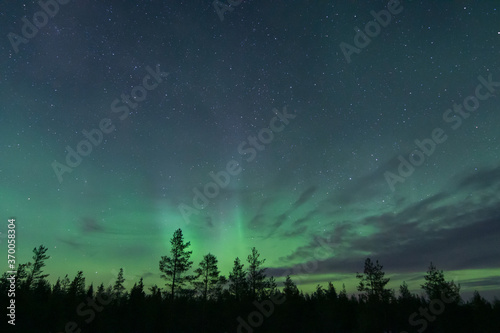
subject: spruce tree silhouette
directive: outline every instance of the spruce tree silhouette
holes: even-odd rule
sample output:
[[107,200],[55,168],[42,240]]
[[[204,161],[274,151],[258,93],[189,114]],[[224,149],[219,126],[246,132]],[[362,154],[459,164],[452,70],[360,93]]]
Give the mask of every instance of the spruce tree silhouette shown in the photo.
[[254,300],[261,297],[264,295],[265,289],[268,285],[266,282],[266,276],[265,272],[267,268],[262,268],[262,266],[265,262],[265,259],[259,260],[260,255],[254,246],[253,248],[252,246],[251,253],[248,257],[247,260],[249,264],[247,277],[251,295]]
[[387,328],[389,324],[389,310],[388,308],[393,295],[392,291],[385,288],[390,279],[384,277],[386,273],[382,271],[383,267],[377,260],[374,264],[369,257],[365,261],[363,274],[357,273],[356,276],[360,280],[357,289],[360,293],[360,298],[366,305],[365,310],[362,314],[361,324],[363,328],[372,327],[375,331],[379,330],[383,330]]
[[68,292],[69,296],[73,298],[74,299],[80,299],[84,297],[85,295],[85,278],[83,275],[83,271],[78,271],[77,275],[75,277],[71,283],[69,287]]
[[283,292],[285,295],[287,300],[294,300],[298,298],[300,294],[299,290],[295,283],[291,279],[290,275],[287,275],[284,284]]
[[389,290],[385,288],[385,287],[390,280],[389,278],[384,278],[385,272],[382,271],[383,266],[377,260],[374,264],[369,257],[365,261],[363,274],[357,273],[356,277],[360,280],[357,290],[361,292],[362,297],[367,300],[374,301],[388,301],[391,294]]
[[244,268],[244,263],[243,265],[238,257],[234,261],[233,268],[229,275],[229,292],[237,301],[241,301],[248,293],[248,284],[246,278],[246,273],[243,268]]
[[208,296],[213,296],[216,289],[217,284],[220,280],[219,271],[217,265],[218,261],[216,257],[212,254],[208,253],[199,264],[199,268],[195,269],[196,276],[202,280],[193,282],[196,289],[201,295],[203,300],[205,301],[210,297]]
[[113,291],[114,297],[116,300],[116,301],[120,302],[122,299],[123,294],[125,290],[125,288],[123,285],[123,284],[125,281],[123,274],[123,268],[120,268],[117,278],[113,287]]
[[452,298],[456,302],[460,302],[460,285],[456,285],[453,281],[446,281],[442,270],[438,270],[435,265],[431,262],[428,269],[427,273],[424,277],[425,283],[421,286],[424,290],[428,296],[429,300],[438,299],[442,298],[444,292],[444,297]]
[[185,283],[194,280],[195,276],[189,275],[184,275],[192,266],[193,262],[189,260],[192,253],[192,251],[185,250],[190,246],[190,242],[184,243],[183,235],[181,229],[176,229],[170,242],[171,244],[171,257],[167,256],[162,256],[159,264],[159,268],[162,273],[161,277],[172,282],[166,283],[166,287],[170,286],[170,295],[172,299],[174,299],[176,288],[180,290]]

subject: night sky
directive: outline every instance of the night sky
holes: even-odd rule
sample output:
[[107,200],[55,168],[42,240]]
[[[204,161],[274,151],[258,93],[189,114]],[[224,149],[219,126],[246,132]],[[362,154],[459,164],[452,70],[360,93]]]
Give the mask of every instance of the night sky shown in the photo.
[[[291,269],[298,287],[308,292],[329,281],[353,294],[356,290],[356,272],[362,272],[365,258],[379,259],[391,281],[388,286],[397,290],[404,279],[417,294],[430,261],[445,272],[445,278],[460,283],[467,298],[476,289],[488,298],[500,295],[500,121],[499,92],[500,8],[497,1],[403,1],[389,5],[382,1],[244,1],[219,16],[211,1],[62,1],[52,15],[38,15],[39,31],[24,27],[41,8],[36,1],[1,1],[0,6],[0,176],[1,248],[6,252],[7,219],[16,218],[17,263],[31,261],[33,248],[43,244],[51,257],[45,268],[51,282],[68,273],[70,280],[82,269],[88,284],[112,283],[123,266],[128,289],[143,276],[146,286],[164,285],[158,266],[161,255],[170,255],[170,239],[177,228],[182,229],[196,267],[208,251],[218,257],[222,273],[227,276],[237,255],[244,260],[254,245],[266,260],[267,274],[279,277]],[[380,24],[371,15],[384,10],[391,16],[379,16]]]

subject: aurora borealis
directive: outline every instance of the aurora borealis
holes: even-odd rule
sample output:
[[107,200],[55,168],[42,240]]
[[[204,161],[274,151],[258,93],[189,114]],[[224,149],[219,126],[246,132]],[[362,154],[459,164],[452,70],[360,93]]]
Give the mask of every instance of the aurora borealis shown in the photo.
[[[41,244],[49,248],[46,269],[50,282],[83,269],[87,284],[112,283],[123,266],[128,289],[143,276],[146,287],[163,284],[158,267],[159,258],[169,252],[169,240],[179,227],[191,245],[195,267],[208,251],[218,258],[222,274],[227,275],[236,256],[245,259],[254,245],[266,260],[267,273],[278,278],[289,268],[302,275],[295,280],[305,292],[329,281],[353,294],[365,258],[379,259],[391,280],[388,287],[397,289],[404,280],[417,294],[430,261],[460,285],[466,298],[476,289],[487,298],[500,295],[500,142],[499,5],[494,1],[400,1],[401,10],[365,47],[352,54],[348,63],[339,44],[355,45],[356,32],[374,19],[371,13],[387,9],[387,2],[351,1],[245,1],[225,12],[222,22],[211,1],[162,1],[124,2],[74,0],[64,4],[33,37],[13,48],[8,33],[22,36],[23,24],[42,8],[35,2],[0,2],[0,102],[0,245],[6,252],[7,219],[16,218],[17,263],[30,261],[33,248]],[[385,176],[388,171],[397,175],[401,156],[408,161],[424,140],[446,135],[408,176],[391,188]],[[70,169],[58,176],[53,161]]]

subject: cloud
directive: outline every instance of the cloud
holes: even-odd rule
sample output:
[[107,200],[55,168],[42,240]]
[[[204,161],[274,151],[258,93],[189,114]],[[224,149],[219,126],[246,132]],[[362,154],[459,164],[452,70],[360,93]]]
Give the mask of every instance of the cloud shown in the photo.
[[287,217],[287,213],[282,213],[284,214],[279,215],[274,224],[273,223],[273,228],[276,229],[280,227],[286,219]]
[[303,218],[300,218],[294,221],[293,225],[295,226],[299,226],[299,225],[304,223],[305,222],[309,220],[305,217],[301,217]]
[[83,217],[81,220],[81,227],[82,231],[86,233],[97,232],[103,232],[104,228],[100,225],[99,224],[96,219],[87,217]]
[[251,229],[258,229],[264,221],[263,217],[265,216],[259,212],[258,214],[254,215],[252,219],[248,222],[248,227]]
[[76,241],[69,239],[67,239],[58,237],[55,239],[73,248],[74,249],[78,250],[82,250],[83,245],[80,243]]
[[205,218],[205,222],[206,224],[209,228],[213,228],[214,226],[212,219],[210,216],[206,216]]
[[[338,247],[338,245],[333,241],[331,236],[325,237],[316,235],[311,237],[309,243],[294,250],[290,255],[280,258],[281,261],[290,262],[294,262],[298,261],[307,262],[312,258],[314,258],[314,260],[323,259],[333,255]],[[321,258],[317,258],[317,254],[321,254]]]
[[317,188],[316,186],[311,186],[301,193],[301,194],[298,200],[292,205],[293,209],[294,210],[298,208],[304,204],[311,199],[311,198],[314,194],[316,192]]
[[[316,273],[353,273],[361,270],[365,257],[377,259],[389,270],[413,273],[419,272],[424,274],[430,262],[434,262],[441,269],[448,270],[496,268],[500,266],[500,248],[497,243],[500,238],[500,199],[495,191],[485,191],[481,203],[469,195],[457,203],[456,196],[462,196],[458,193],[441,192],[419,202],[405,206],[401,202],[397,211],[387,211],[365,217],[360,219],[339,224],[322,234],[321,238],[332,245],[332,255],[321,262]],[[311,236],[309,243],[296,249],[289,255],[281,258],[285,263],[296,264],[297,262],[305,264],[314,261],[313,253],[319,246],[317,240],[319,236]],[[488,170],[473,182],[470,177],[464,177],[460,184],[475,184],[488,185],[480,179],[497,176],[496,171]],[[287,269],[291,265],[285,265],[279,269]]]
[[306,215],[295,220],[292,225],[295,227],[297,227],[304,223],[309,221],[315,216],[319,214],[321,212],[317,209],[311,209]]
[[[298,199],[291,205],[289,209],[282,213],[278,216],[273,224],[271,229],[267,237],[268,238],[272,236],[275,232],[278,229],[282,226],[285,221],[290,215],[304,204],[309,201],[315,192],[316,192],[317,188],[316,186],[311,186],[303,191],[300,195]],[[289,233],[292,234],[294,233]]]
[[400,154],[395,155],[374,171],[361,177],[355,178],[347,185],[344,191],[333,197],[331,201],[335,203],[340,203],[344,205],[348,205],[370,199],[378,197],[383,193],[390,190],[385,180],[384,173],[389,170],[393,170],[395,164],[397,167],[397,158]]
[[477,190],[490,188],[493,185],[500,182],[500,166],[495,168],[486,168],[468,175],[466,176],[458,183],[457,188],[462,190],[467,189],[475,189]]
[[301,235],[303,235],[307,230],[307,226],[303,226],[301,227],[291,231],[286,231],[282,233],[282,236],[289,238],[291,237],[295,237]]
[[500,287],[500,276],[489,276],[491,277],[476,279],[472,279],[461,281],[460,280],[460,285],[463,287],[467,287],[471,288],[480,287],[484,288],[485,287],[493,287],[498,288],[499,285]]

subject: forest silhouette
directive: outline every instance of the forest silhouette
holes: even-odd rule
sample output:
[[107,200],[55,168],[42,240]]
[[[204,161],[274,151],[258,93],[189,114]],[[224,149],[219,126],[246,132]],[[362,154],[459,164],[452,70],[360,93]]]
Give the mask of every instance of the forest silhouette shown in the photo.
[[[67,275],[51,285],[44,271],[45,263],[49,258],[47,248],[41,245],[33,250],[33,261],[17,266],[15,301],[16,307],[15,326],[7,323],[8,315],[2,322],[2,332],[97,332],[101,333],[198,332],[216,333],[287,332],[315,333],[356,332],[380,333],[385,332],[475,332],[500,333],[500,300],[487,301],[476,291],[470,300],[463,300],[460,295],[460,285],[446,280],[443,272],[430,263],[422,285],[422,293],[418,295],[410,292],[405,281],[397,291],[387,288],[388,281],[381,264],[369,258],[365,260],[363,272],[355,274],[359,281],[358,294],[348,295],[344,286],[339,290],[330,282],[326,287],[319,285],[312,294],[300,291],[290,275],[285,276],[284,286],[279,286],[274,277],[266,274],[265,261],[254,247],[245,261],[235,257],[233,268],[226,278],[219,270],[217,258],[209,252],[195,268],[191,259],[190,242],[184,242],[182,229],[174,231],[169,255],[160,257],[159,271],[165,282],[165,287],[153,286],[146,291],[141,277],[129,291],[124,287],[125,279],[121,268],[113,285],[86,286],[84,273],[80,270],[72,280]],[[5,272],[0,279],[2,305],[9,305],[8,293],[11,283],[11,275]]]

